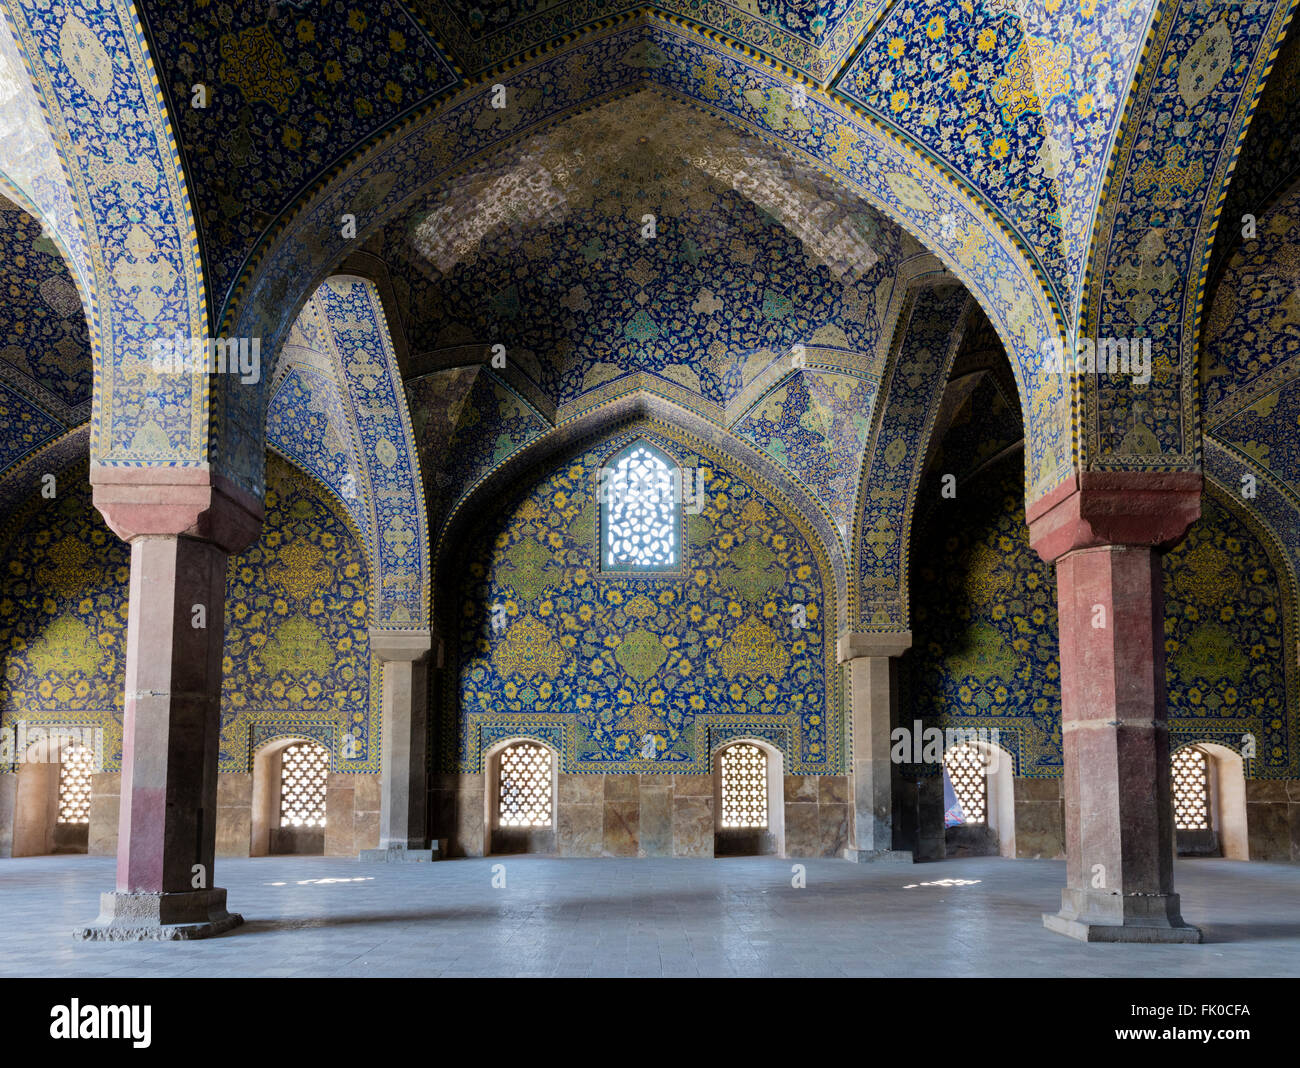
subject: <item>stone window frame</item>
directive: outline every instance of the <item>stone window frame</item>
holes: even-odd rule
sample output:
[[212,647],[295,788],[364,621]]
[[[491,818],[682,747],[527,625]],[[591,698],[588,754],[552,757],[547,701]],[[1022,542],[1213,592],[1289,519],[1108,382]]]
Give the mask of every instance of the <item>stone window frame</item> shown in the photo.
[[1207,757],[1207,784],[1211,831],[1217,837],[1221,858],[1248,861],[1250,852],[1247,817],[1245,762],[1240,753],[1223,743],[1202,739],[1173,746],[1169,753],[1171,782],[1170,792],[1171,820],[1173,820],[1172,762],[1177,752],[1187,748],[1199,749]]
[[[991,806],[990,789],[990,767],[993,759],[986,746],[982,746],[970,740],[964,740],[959,745],[954,745],[943,753],[944,770],[952,784],[954,793],[961,804],[965,826],[992,826],[990,819]],[[950,760],[955,757],[958,751],[968,749],[975,752],[983,762],[983,773],[978,776],[982,784],[981,806],[983,810],[982,817],[973,821],[967,814],[970,798],[963,795],[963,789],[959,789],[958,782],[954,780]]]
[[277,804],[279,825],[285,827],[286,791],[284,760],[292,752],[310,750],[315,751],[312,756],[312,760],[319,760],[323,757],[324,773],[319,786],[319,825],[315,821],[314,815],[305,823],[290,823],[291,826],[304,826],[314,829],[318,828],[323,831],[327,823],[326,802],[328,787],[328,777],[332,760],[329,749],[317,741],[298,740],[292,742],[280,751],[280,771]]
[[677,486],[682,487],[683,474],[680,459],[668,448],[644,435],[639,435],[631,441],[605,454],[595,474],[594,494],[597,502],[595,528],[596,574],[599,578],[618,579],[636,578],[657,581],[682,581],[688,574],[688,533],[684,500],[679,498],[673,502],[676,537],[678,552],[678,564],[669,567],[626,568],[606,566],[604,553],[607,511],[607,504],[601,499],[600,472],[614,466],[623,456],[639,446],[644,446],[663,459],[668,466]]
[[[57,723],[38,723],[31,725],[42,731],[42,736],[27,746],[15,769],[15,775],[11,838],[8,855],[15,857],[89,852],[89,830],[95,820],[94,807],[96,795],[94,777],[99,771],[92,762],[89,797],[90,815],[86,823],[65,823],[60,820],[61,799],[65,753],[81,744],[60,733],[65,725]],[[67,839],[76,839],[77,845],[73,847]]]
[[[717,744],[710,753],[710,769],[713,782],[713,818],[715,846],[719,835],[747,835],[764,834],[770,839],[771,851],[760,851],[753,855],[786,856],[785,829],[785,757],[780,749],[765,739],[745,735],[728,739]],[[721,827],[722,796],[721,757],[727,749],[740,744],[752,745],[764,752],[767,762],[767,787],[768,825],[764,832],[751,829],[725,829]]]
[[[1212,831],[1214,827],[1214,802],[1212,781],[1214,777],[1213,757],[1196,743],[1177,747],[1170,755],[1171,777],[1171,793],[1173,797],[1175,809],[1175,830],[1199,830]],[[1190,756],[1199,759],[1200,782],[1199,787],[1199,803],[1203,811],[1205,827],[1180,826],[1180,799],[1177,784],[1173,782],[1175,765]]]
[[985,825],[997,835],[999,856],[1013,858],[1017,856],[1015,829],[1015,759],[1010,751],[997,744],[976,739],[968,739],[965,744],[973,746],[983,752],[986,760],[985,771]]
[[[483,752],[484,781],[483,816],[483,856],[494,855],[492,847],[494,831],[533,833],[551,837],[557,842],[560,818],[559,803],[559,783],[561,752],[551,743],[535,736],[522,734],[500,739]],[[506,750],[522,743],[537,745],[550,753],[551,825],[545,828],[503,828],[499,826],[500,757]]]
[[333,772],[334,755],[320,739],[303,734],[285,734],[264,741],[253,754],[249,857],[270,855],[272,832],[281,828],[281,763],[284,751],[294,745],[311,744],[325,749],[329,755],[329,768],[326,779],[326,818],[328,822],[328,775]]

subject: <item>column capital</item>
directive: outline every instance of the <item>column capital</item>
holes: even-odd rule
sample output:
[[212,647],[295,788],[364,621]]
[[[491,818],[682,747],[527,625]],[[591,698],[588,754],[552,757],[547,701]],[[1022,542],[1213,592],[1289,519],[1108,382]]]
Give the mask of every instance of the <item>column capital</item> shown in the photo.
[[1079,549],[1118,544],[1168,549],[1177,543],[1200,515],[1203,478],[1199,471],[1157,472],[1123,471],[1083,471],[1025,508],[1032,546],[1046,562],[1054,563],[1064,554]]
[[840,636],[837,647],[838,661],[844,663],[855,659],[869,657],[898,657],[912,647],[912,635],[910,631],[904,632],[848,632]]
[[418,628],[408,629],[392,629],[370,628],[369,633],[371,652],[385,662],[401,661],[418,662],[427,656],[432,646],[431,630]]
[[94,504],[111,530],[126,542],[149,536],[185,536],[214,543],[228,554],[239,553],[258,538],[264,513],[262,502],[229,480],[204,468],[160,467],[156,466],[122,467],[93,464],[90,473]]

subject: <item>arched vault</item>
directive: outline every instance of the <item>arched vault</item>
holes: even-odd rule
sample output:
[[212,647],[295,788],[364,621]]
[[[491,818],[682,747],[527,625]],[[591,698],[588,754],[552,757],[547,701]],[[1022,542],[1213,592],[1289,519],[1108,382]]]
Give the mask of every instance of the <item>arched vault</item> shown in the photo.
[[853,582],[850,593],[855,631],[907,631],[910,626],[909,560],[912,522],[923,477],[931,433],[937,421],[941,400],[970,315],[970,297],[959,286],[924,288],[912,296],[898,332],[862,470],[853,538]]
[[[89,316],[94,353],[94,402],[90,444],[92,465],[200,467],[209,460],[209,377],[190,374],[160,374],[151,362],[157,339],[206,339],[210,335],[201,263],[185,176],[134,6],[127,0],[94,0],[74,7],[24,0],[6,5],[4,14],[49,127],[47,131],[63,170],[68,196],[60,195],[47,151],[31,193],[72,262]],[[261,453],[260,433],[239,447]],[[6,65],[12,67],[13,51],[6,48]]]
[[1127,471],[1196,470],[1201,462],[1197,368],[1206,272],[1225,191],[1249,122],[1293,10],[1292,0],[1253,6],[1207,5],[1195,0],[1170,0],[1162,5],[1145,60],[1136,75],[1130,110],[1099,207],[1081,310],[1070,337],[1098,342],[1150,343],[1150,381],[1122,373],[1080,375],[1079,465],[1084,469]]
[[[700,109],[748,139],[826,173],[895,220],[937,254],[974,295],[1008,348],[1027,418],[1026,499],[1034,500],[1084,466],[1185,467],[1197,463],[1188,353],[1194,349],[1201,262],[1234,149],[1290,9],[1279,1],[1265,20],[1235,8],[1220,15],[1198,3],[1090,5],[988,2],[923,19],[895,5],[769,5],[762,14],[723,2],[703,17],[697,4],[672,1],[658,8],[559,4],[524,18],[506,7],[463,22],[449,4],[417,0],[334,24],[330,12],[241,10],[204,40],[158,0],[97,0],[70,13],[31,1],[11,5],[8,18],[66,174],[68,201],[53,217],[89,312],[98,361],[92,448],[97,463],[201,465],[258,494],[268,383],[153,373],[146,358],[156,338],[257,337],[272,361],[304,301],[338,264],[412,200],[620,95],[650,89],[665,108]],[[1157,328],[1162,347],[1150,385],[1058,374],[1043,359],[1054,343]],[[322,42],[348,34],[348,65],[325,60]],[[1157,122],[1157,101],[1182,99],[1185,120]],[[1132,166],[1135,145],[1155,138],[1157,157]],[[1142,248],[1111,246],[1115,234],[1148,234]],[[505,107],[491,107],[496,85],[505,91]],[[982,56],[978,71],[952,58]],[[256,190],[242,174],[264,175]]]
[[[773,146],[799,163],[828,175],[902,225],[935,251],[979,300],[1007,344],[1028,411],[1031,444],[1027,475],[1033,496],[1060,482],[1070,471],[1068,379],[1034,375],[1040,346],[1057,335],[1056,316],[1044,285],[1022,246],[958,183],[901,140],[887,134],[852,108],[809,94],[803,107],[792,109],[794,82],[763,61],[751,60],[685,27],[656,23],[600,29],[524,62],[502,77],[510,107],[491,109],[489,84],[472,86],[409,119],[305,196],[271,240],[262,244],[224,313],[230,333],[260,335],[276,348],[306,291],[353,247],[340,222],[346,214],[356,219],[358,242],[390,222],[413,200],[476,170],[497,153],[521,155],[536,137],[594,107],[607,107],[618,95],[649,88],[644,101],[658,109],[701,110],[755,144]],[[248,395],[228,394],[224,418],[239,424]]]
[[371,623],[374,627],[404,629],[428,626],[429,543],[420,465],[400,372],[378,288],[372,280],[337,274],[321,285],[300,312],[275,372],[268,422],[268,442],[329,488],[356,523],[367,546],[372,572]]

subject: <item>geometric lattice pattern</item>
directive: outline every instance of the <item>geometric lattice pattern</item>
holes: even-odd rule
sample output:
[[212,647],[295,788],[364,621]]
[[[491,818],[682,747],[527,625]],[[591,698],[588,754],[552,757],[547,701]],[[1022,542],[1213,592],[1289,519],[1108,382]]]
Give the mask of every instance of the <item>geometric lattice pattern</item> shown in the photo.
[[498,827],[546,828],[552,825],[552,753],[544,746],[530,742],[521,742],[506,748],[500,755],[498,810]]
[[949,748],[944,757],[944,763],[961,807],[965,824],[983,824],[987,822],[987,778],[988,758],[980,749],[967,743]]
[[602,566],[634,568],[639,570],[674,568],[677,563],[678,526],[673,471],[662,455],[642,441],[617,460],[612,468],[602,471],[602,487],[604,546]]
[[767,758],[763,750],[752,744],[742,743],[726,748],[720,756],[721,800],[722,811],[721,824],[722,828],[764,828],[768,827]]
[[1189,746],[1176,751],[1171,760],[1171,773],[1175,812],[1175,825],[1177,830],[1210,830],[1208,788],[1208,759],[1202,750]]
[[94,760],[92,750],[84,746],[73,746],[64,752],[60,771],[58,822],[65,824],[88,824],[91,793],[91,776]]
[[289,746],[282,753],[281,770],[280,825],[287,827],[326,827],[326,783],[330,761],[329,751],[318,744],[303,742]]

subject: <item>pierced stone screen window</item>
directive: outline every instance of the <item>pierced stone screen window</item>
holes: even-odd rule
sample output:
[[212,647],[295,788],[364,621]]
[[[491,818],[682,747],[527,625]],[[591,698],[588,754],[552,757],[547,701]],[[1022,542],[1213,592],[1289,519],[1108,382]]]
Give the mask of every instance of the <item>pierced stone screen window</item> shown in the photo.
[[323,828],[326,824],[326,785],[330,761],[329,752],[322,746],[310,743],[297,743],[284,749],[281,758],[281,827],[296,827]]
[[88,747],[74,746],[64,751],[59,778],[59,797],[57,822],[65,824],[88,824],[91,794],[91,774],[93,770],[93,753]]
[[728,747],[720,757],[721,798],[721,827],[726,829],[741,828],[768,828],[767,756],[758,746],[743,743]]
[[1172,757],[1172,787],[1175,809],[1175,825],[1177,830],[1210,830],[1208,786],[1208,762],[1205,752],[1190,746],[1178,750]]
[[944,763],[955,792],[960,803],[965,824],[985,824],[987,820],[987,776],[988,758],[978,747],[970,745],[959,745],[951,748],[944,754]]
[[678,485],[680,477],[675,467],[664,455],[643,440],[620,453],[601,473],[601,559],[603,568],[611,570],[674,570],[680,563],[681,524]]
[[544,746],[534,743],[522,742],[505,748],[500,754],[498,800],[498,826],[502,828],[546,828],[552,825],[552,786],[551,751]]

